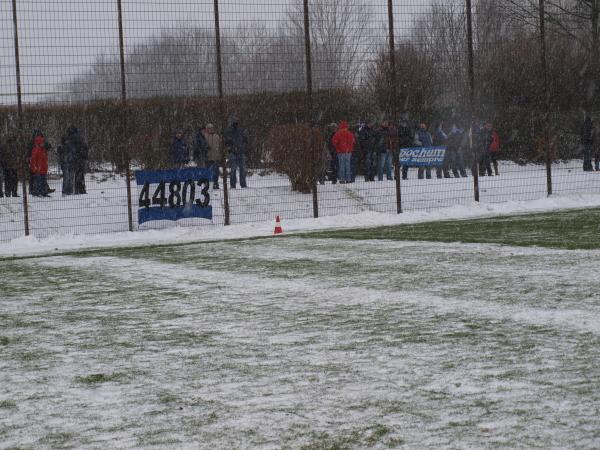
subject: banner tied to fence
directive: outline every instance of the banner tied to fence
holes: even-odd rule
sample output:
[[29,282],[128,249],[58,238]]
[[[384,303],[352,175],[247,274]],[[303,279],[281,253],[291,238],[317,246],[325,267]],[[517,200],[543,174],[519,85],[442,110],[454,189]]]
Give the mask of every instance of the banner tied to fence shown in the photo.
[[443,167],[446,151],[446,147],[441,146],[439,147],[424,147],[404,148],[400,150],[400,163],[402,166],[417,167]]
[[135,177],[139,193],[138,225],[146,222],[162,220],[174,221],[191,218],[208,220],[212,221],[213,214],[210,193],[210,183],[214,176],[214,168],[187,168],[178,169],[151,171],[135,171]]

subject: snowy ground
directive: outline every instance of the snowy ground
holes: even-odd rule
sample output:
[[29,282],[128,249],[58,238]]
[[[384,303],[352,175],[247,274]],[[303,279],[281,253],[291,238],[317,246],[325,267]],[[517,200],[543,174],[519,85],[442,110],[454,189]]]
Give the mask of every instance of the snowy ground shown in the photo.
[[[127,199],[124,178],[116,174],[97,172],[87,176],[88,195],[63,197],[59,194],[61,181],[59,177],[51,177],[50,184],[58,191],[50,198],[30,198],[29,218],[31,234],[39,238],[58,236],[123,232],[128,230]],[[235,225],[253,223],[272,223],[276,215],[280,215],[285,221],[313,218],[312,195],[292,192],[287,178],[272,174],[263,176],[257,171],[248,179],[249,189],[230,191],[231,223]],[[319,216],[324,217],[370,213],[396,214],[395,181],[364,183],[359,175],[359,182],[348,185],[319,185]],[[527,201],[546,198],[546,172],[544,166],[532,164],[521,166],[503,160],[500,165],[500,177],[480,177],[480,203],[486,205],[504,202]],[[472,206],[474,197],[472,178],[455,178],[424,180],[416,180],[416,169],[410,169],[409,180],[402,182],[402,202],[404,212],[433,211],[452,206]],[[581,172],[581,161],[553,164],[553,179],[554,193],[558,195],[600,194],[600,172]],[[208,233],[215,228],[223,230],[224,217],[222,191],[211,192],[214,217],[213,222],[191,219],[176,222],[153,222],[137,227],[137,206],[139,194],[134,184],[132,193],[134,226],[137,231],[178,226],[204,227]],[[24,236],[22,198],[1,198],[0,203],[0,242],[7,242]]]
[[97,254],[0,261],[0,284],[3,288],[0,325],[0,449],[15,446],[42,448],[392,448],[524,448],[600,448],[600,252],[475,245],[305,239],[284,239],[203,243],[187,246],[106,251]]

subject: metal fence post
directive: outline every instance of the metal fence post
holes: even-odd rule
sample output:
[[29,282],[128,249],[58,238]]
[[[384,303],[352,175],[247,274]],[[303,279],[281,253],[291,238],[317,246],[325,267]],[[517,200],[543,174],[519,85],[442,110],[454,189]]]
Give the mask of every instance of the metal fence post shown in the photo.
[[[390,83],[392,103],[392,113],[395,126],[398,122],[397,99],[397,76],[395,56],[394,20],[393,15],[393,0],[388,0],[388,20],[389,42],[390,72]],[[392,152],[394,159],[394,170],[397,212],[398,214],[402,213],[401,181],[400,170],[400,159],[399,150],[396,155],[395,148]]]
[[[219,111],[221,118],[223,124],[227,125],[227,119],[225,116],[225,110],[223,89],[222,68],[221,42],[220,31],[219,4],[219,0],[214,0],[214,12],[215,34],[216,56],[217,83],[219,102]],[[224,225],[230,225],[230,210],[227,177],[226,149],[223,144],[223,154],[222,158],[223,174],[223,190],[224,212]]]
[[14,35],[15,65],[16,78],[17,96],[17,117],[18,131],[17,148],[19,152],[19,165],[21,174],[22,188],[22,197],[25,236],[29,236],[30,232],[29,227],[29,219],[28,202],[26,182],[26,175],[27,173],[25,161],[26,162],[24,145],[22,95],[20,68],[20,58],[18,32],[18,26],[16,0],[12,0],[13,23]]
[[[304,20],[304,31],[306,70],[306,97],[309,125],[312,129],[313,123],[312,76],[311,45],[310,32],[310,21],[308,0],[304,0],[303,4]],[[313,177],[312,182],[313,212],[314,219],[319,217],[318,202],[318,187],[316,177]],[[313,157],[318,157],[318,155],[313,155]],[[311,137],[310,141],[312,141],[312,133]]]
[[128,216],[128,222],[129,232],[133,231],[132,197],[131,188],[131,171],[130,167],[131,163],[129,154],[128,137],[128,110],[126,84],[124,45],[124,39],[122,15],[122,7],[121,0],[117,0],[119,38],[120,60],[121,86],[121,115],[122,137],[121,141],[122,149],[122,153],[125,165],[127,194]]
[[474,112],[475,83],[474,72],[474,57],[473,42],[472,19],[472,4],[471,0],[466,0],[467,37],[468,76],[469,80],[469,130],[470,138],[469,140],[470,152],[473,158],[472,169],[473,180],[474,198],[476,202],[480,202],[479,179],[479,168],[478,155],[476,149],[473,148],[473,138],[472,134],[473,130]]
[[547,62],[546,53],[545,24],[545,0],[539,0],[540,41],[540,52],[543,77],[544,101],[543,107],[545,111],[543,114],[543,143],[545,147],[547,188],[547,194],[548,196],[552,195],[552,160],[550,140],[549,118],[550,108],[550,100],[548,80]]

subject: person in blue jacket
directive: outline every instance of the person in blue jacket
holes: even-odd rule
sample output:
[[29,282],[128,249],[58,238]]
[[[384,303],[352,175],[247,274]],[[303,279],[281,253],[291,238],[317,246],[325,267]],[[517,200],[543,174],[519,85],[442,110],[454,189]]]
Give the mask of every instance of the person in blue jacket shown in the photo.
[[186,142],[183,137],[183,134],[181,130],[176,130],[172,144],[171,149],[171,161],[172,165],[176,168],[183,168],[189,163],[190,159],[188,144]]
[[454,178],[463,177],[467,177],[464,160],[463,153],[468,147],[468,135],[456,119],[452,124],[448,137],[446,159],[449,167],[452,171]]

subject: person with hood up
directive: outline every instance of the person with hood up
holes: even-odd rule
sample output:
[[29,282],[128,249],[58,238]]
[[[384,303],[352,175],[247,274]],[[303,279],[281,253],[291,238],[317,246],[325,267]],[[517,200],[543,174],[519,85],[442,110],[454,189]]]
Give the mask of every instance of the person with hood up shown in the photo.
[[227,150],[228,160],[228,165],[230,172],[230,184],[232,188],[236,188],[237,182],[237,176],[236,172],[239,171],[239,179],[241,188],[246,188],[246,171],[245,167],[247,146],[248,142],[246,131],[240,125],[239,120],[236,116],[231,116],[228,121],[228,125],[224,133],[224,144]]
[[351,156],[354,149],[355,142],[355,138],[353,133],[349,131],[347,122],[342,120],[339,125],[338,129],[332,138],[332,143],[336,151],[338,162],[338,180],[340,184],[343,184],[351,182]]
[[44,135],[40,132],[36,132],[33,142],[33,146],[31,150],[30,165],[30,172],[32,177],[31,190],[31,194],[36,197],[50,197],[49,193],[54,191],[49,189],[47,182],[48,164],[48,148],[46,144]]
[[184,140],[182,131],[178,129],[175,132],[171,147],[171,159],[172,165],[176,168],[180,169],[185,167],[189,163],[190,159],[189,150],[187,142]]

